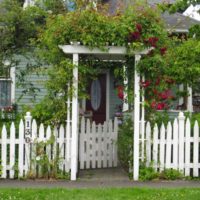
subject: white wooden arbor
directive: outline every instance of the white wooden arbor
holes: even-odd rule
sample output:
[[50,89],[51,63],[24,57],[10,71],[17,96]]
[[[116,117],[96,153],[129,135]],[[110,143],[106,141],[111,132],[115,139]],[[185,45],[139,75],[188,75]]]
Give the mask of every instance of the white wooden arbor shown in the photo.
[[[104,47],[105,51],[103,51],[98,48],[94,48],[92,49],[85,46],[80,45],[79,43],[74,43],[76,44],[71,43],[71,45],[61,45],[59,46],[65,54],[69,54],[73,56],[73,63],[76,67],[73,70],[73,83],[72,83],[75,92],[72,99],[72,114],[71,118],[72,124],[72,133],[71,166],[71,180],[76,180],[77,171],[78,167],[78,121],[79,117],[78,108],[78,71],[79,55],[96,55],[99,59],[107,61],[125,61],[125,55],[128,53],[126,47],[108,46]],[[139,146],[140,118],[140,78],[139,74],[135,71],[134,92],[135,92],[134,111],[134,145],[133,143],[134,149],[133,162],[134,170],[133,168],[134,176],[134,180],[138,180],[139,174]],[[149,50],[147,49],[141,52],[131,52],[135,57],[135,63],[132,65],[137,65],[140,59],[142,54],[147,54]],[[141,117],[144,119],[144,116]],[[144,114],[144,112],[141,113]]]
[[[74,89],[74,94],[71,101],[72,102],[68,101],[68,109],[71,105],[71,109],[72,111],[70,115],[68,111],[67,119],[67,123],[71,123],[70,127],[71,127],[72,140],[71,143],[71,180],[76,180],[77,173],[78,167],[78,121],[79,117],[78,108],[78,73],[79,55],[95,55],[99,59],[105,61],[121,61],[121,62],[125,61],[125,55],[132,54],[135,58],[135,63],[132,64],[135,65],[135,69],[137,65],[140,60],[142,55],[144,55],[148,53],[150,49],[146,49],[140,52],[128,52],[126,47],[110,46],[105,46],[104,51],[98,48],[94,48],[92,49],[86,46],[81,45],[77,43],[71,43],[71,45],[59,45],[59,47],[65,54],[72,55],[73,63],[76,66],[73,70],[73,76],[72,85]],[[134,112],[133,116],[134,122],[133,154],[133,180],[139,180],[139,165],[140,155],[139,151],[140,141],[140,134],[144,136],[145,119],[145,115],[144,106],[142,106],[142,101],[144,101],[144,97],[145,96],[141,97],[140,92],[140,75],[135,70],[134,81],[134,92],[135,96],[134,103]],[[188,99],[188,110],[192,112],[192,94]],[[191,94],[191,88],[190,91]]]

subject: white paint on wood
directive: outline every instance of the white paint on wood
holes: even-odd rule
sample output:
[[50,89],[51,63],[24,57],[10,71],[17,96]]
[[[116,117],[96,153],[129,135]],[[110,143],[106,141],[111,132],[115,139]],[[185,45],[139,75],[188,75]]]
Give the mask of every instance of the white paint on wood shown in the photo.
[[173,124],[173,168],[177,170],[178,168],[178,121],[176,117]]
[[141,55],[135,55],[135,68],[134,85],[134,90],[135,94],[134,103],[134,131],[133,148],[133,178],[134,180],[138,180],[139,178],[139,133],[140,113],[140,77],[136,69],[138,63],[141,58]]
[[[89,54],[106,55],[127,55],[129,53],[130,55],[130,51],[128,52],[126,47],[112,46],[105,46],[104,49],[105,49],[104,51],[98,48],[94,48],[92,49],[89,47],[77,44],[72,44],[74,45],[59,45],[59,48],[63,50],[64,53],[69,54]],[[149,48],[139,52],[132,52],[133,55],[139,55],[146,54],[153,48]]]
[[2,136],[1,151],[1,161],[2,169],[2,173],[1,177],[4,178],[6,178],[7,160],[7,141],[6,143],[7,137],[7,131],[5,125],[3,125],[2,133],[1,137]]
[[190,140],[191,134],[190,136],[191,132],[191,126],[189,118],[187,118],[186,123],[186,127],[185,131],[186,129],[185,142],[185,176],[189,176],[190,174],[190,166],[189,168],[190,164]]
[[14,167],[15,163],[15,126],[13,122],[12,123],[10,129],[10,178],[13,179],[14,177],[14,173],[15,171],[14,172],[15,167],[14,169],[15,165]]
[[19,178],[23,177],[24,163],[24,124],[22,119],[20,120],[19,129],[19,147],[18,156],[19,154],[18,160],[19,176]]
[[[97,168],[116,167],[117,165],[117,145],[116,145],[118,134],[118,125],[117,120],[116,118],[114,122],[110,120],[111,121],[105,121],[103,125],[101,124],[96,125],[94,121],[91,123],[89,119],[85,122],[86,121],[82,118],[81,122],[81,126],[79,143],[80,147],[79,156],[80,168],[82,169]],[[86,167],[85,165],[84,163],[86,163]]]
[[193,155],[193,160],[194,158],[193,163],[194,164],[193,171],[193,175],[194,177],[198,177],[199,171],[199,166],[198,168],[199,160],[199,126],[197,121],[195,121],[194,130],[194,138],[193,136],[194,140],[193,153],[194,157]]
[[158,127],[156,123],[153,130],[153,165],[157,172],[158,164]]
[[172,154],[171,156],[172,142],[172,129],[171,122],[168,122],[167,129],[167,135],[166,140],[167,138],[166,145],[166,168],[169,169],[171,168],[171,158]]
[[146,129],[146,166],[149,167],[151,162],[151,127],[149,122],[147,122]]
[[178,117],[179,123],[179,135],[178,133],[179,137],[179,170],[183,172],[184,168],[184,125],[185,127],[184,123],[185,117],[183,113],[184,112],[180,112]]
[[11,101],[13,105],[15,102],[15,94],[16,80],[15,71],[16,71],[15,67],[11,67],[10,70],[11,84]]
[[165,128],[164,124],[161,125],[160,134],[160,157],[159,155],[160,169],[159,167],[160,171],[163,171],[165,166],[165,158],[164,160],[165,156]]
[[64,157],[64,131],[65,133],[64,127],[62,124],[59,129],[59,139],[58,137],[59,151],[58,149],[59,153],[59,160],[60,160],[59,164],[59,168],[62,172],[64,169],[63,163]]
[[71,180],[76,180],[78,164],[78,117],[79,119],[78,112],[78,64],[79,56],[76,52],[74,55],[73,53],[73,62],[74,66],[73,73],[73,84],[74,93],[72,99],[72,136],[71,153]]

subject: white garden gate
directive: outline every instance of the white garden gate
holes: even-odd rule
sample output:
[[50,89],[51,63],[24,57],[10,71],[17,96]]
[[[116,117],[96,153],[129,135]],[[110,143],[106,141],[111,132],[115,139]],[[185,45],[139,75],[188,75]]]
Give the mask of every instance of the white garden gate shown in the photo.
[[86,122],[85,118],[82,118],[80,127],[79,142],[79,161],[80,169],[101,168],[113,167],[117,167],[118,160],[117,157],[117,148],[118,126],[118,121],[116,117],[114,121],[114,122],[111,120],[107,122],[104,122],[104,124],[100,124],[96,125],[95,122],[90,122],[89,118]]

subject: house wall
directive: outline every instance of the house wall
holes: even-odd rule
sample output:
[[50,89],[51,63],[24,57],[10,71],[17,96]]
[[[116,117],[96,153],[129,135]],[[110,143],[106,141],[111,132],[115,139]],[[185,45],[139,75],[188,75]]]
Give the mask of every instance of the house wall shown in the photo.
[[[25,70],[27,66],[27,64],[34,63],[34,61],[33,59],[29,59],[22,56],[18,56],[18,60],[20,60],[20,62],[18,66],[16,68],[16,78],[15,97],[15,103],[17,103],[19,111],[20,110],[22,109],[22,106],[31,106],[31,107],[36,103],[37,103],[46,95],[47,91],[44,84],[47,79],[47,75],[44,75],[43,73],[35,71],[27,75],[26,76],[26,80],[27,84],[23,85],[20,85],[19,82],[19,77],[20,71]],[[32,84],[33,87],[38,89],[37,91],[36,89],[35,98],[32,94],[31,91],[26,91],[28,92],[24,93],[27,89],[29,84]],[[40,75],[37,74],[39,73]]]
[[110,73],[110,110],[109,108],[110,112],[110,119],[113,119],[115,115],[115,114],[117,111],[117,105],[122,105],[123,101],[122,103],[122,100],[119,99],[117,95],[117,91],[114,87],[114,75],[112,71]]

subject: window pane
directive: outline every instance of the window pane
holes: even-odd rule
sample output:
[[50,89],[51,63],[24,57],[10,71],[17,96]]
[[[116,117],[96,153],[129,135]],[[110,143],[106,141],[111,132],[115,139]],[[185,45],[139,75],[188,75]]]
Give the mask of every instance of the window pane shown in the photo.
[[11,104],[11,81],[9,80],[0,80],[0,107],[10,106]]

